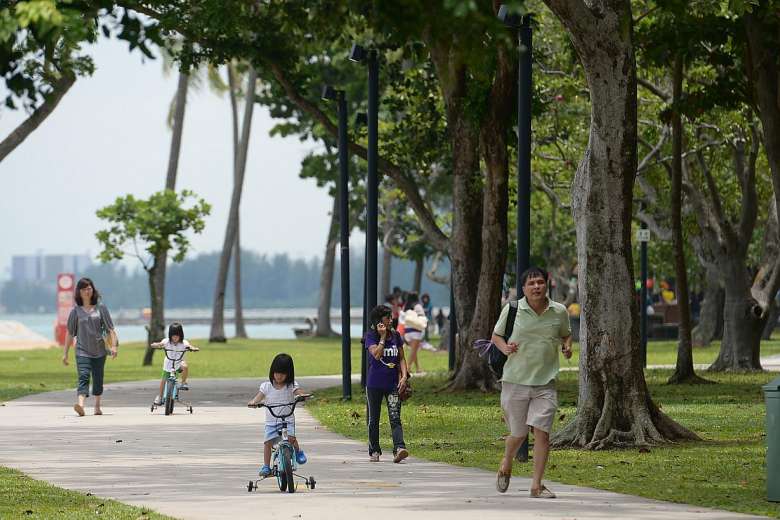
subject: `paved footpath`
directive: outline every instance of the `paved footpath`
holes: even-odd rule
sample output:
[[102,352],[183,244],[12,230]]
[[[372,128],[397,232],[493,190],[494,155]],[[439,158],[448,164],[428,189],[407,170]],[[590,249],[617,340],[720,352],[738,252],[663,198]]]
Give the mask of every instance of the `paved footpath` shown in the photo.
[[[194,380],[189,393],[195,409],[192,415],[178,408],[172,416],[149,412],[149,402],[156,392],[157,381],[112,384],[106,386],[104,416],[77,417],[72,409],[74,390],[32,395],[0,406],[0,463],[59,486],[146,507],[182,519],[347,519],[360,518],[404,520],[564,519],[697,519],[718,520],[756,517],[692,506],[667,503],[581,487],[548,483],[560,497],[554,501],[528,498],[529,479],[514,477],[505,496],[495,492],[495,473],[408,458],[403,464],[393,464],[386,452],[383,463],[369,463],[364,442],[356,442],[326,431],[304,409],[296,413],[298,436],[310,459],[300,473],[316,477],[316,490],[307,490],[302,484],[294,495],[280,493],[273,480],[265,480],[257,491],[248,494],[246,484],[257,472],[260,460],[263,414],[244,405],[255,394],[257,379]],[[332,377],[300,377],[301,387],[314,390],[339,384],[340,379]]]

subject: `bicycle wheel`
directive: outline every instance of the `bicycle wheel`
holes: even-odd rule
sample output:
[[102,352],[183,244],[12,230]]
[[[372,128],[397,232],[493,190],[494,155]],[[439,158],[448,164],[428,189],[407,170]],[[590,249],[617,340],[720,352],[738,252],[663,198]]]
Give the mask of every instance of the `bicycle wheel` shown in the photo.
[[166,382],[165,403],[165,415],[170,415],[173,413],[174,405],[173,390],[173,386],[170,382]]
[[287,484],[287,491],[290,493],[294,493],[296,488],[294,481],[292,461],[292,455],[293,451],[291,446],[286,446],[282,453],[283,462],[284,468],[284,472],[286,476]]
[[287,487],[287,476],[285,472],[284,467],[281,456],[280,456],[278,451],[276,455],[275,468],[275,472],[277,479],[277,483],[280,490],[282,492],[286,491]]

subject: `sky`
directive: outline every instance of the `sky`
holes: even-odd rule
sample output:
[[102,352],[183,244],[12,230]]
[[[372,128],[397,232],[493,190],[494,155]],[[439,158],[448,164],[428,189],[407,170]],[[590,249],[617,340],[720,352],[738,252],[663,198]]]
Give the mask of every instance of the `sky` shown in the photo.
[[[100,248],[94,235],[102,226],[94,211],[129,193],[142,198],[164,187],[171,138],[166,119],[177,81],[176,70],[166,76],[160,60],[143,59],[139,52],[128,53],[126,43],[103,39],[89,51],[98,67],[93,76],[79,79],[47,120],[0,164],[1,201],[0,208],[0,280],[10,276],[11,255],[50,254],[88,254],[94,258]],[[264,108],[258,105],[255,109],[241,209],[242,247],[266,254],[287,253],[294,257],[322,257],[332,202],[326,189],[317,187],[315,181],[298,178],[301,160],[310,151],[318,149],[314,142],[302,142],[295,138],[270,137],[268,133],[274,123]],[[220,98],[206,87],[189,93],[176,189],[190,188],[213,205],[203,234],[193,236],[190,255],[221,250],[232,188],[232,144],[230,104],[226,95]],[[0,109],[0,138],[5,138],[26,116],[23,111],[12,111]]]

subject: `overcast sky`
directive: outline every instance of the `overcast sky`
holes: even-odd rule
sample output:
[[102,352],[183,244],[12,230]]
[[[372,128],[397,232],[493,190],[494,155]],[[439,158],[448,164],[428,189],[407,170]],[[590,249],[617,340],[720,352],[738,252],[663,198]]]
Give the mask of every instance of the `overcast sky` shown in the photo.
[[[89,253],[93,258],[99,249],[93,234],[102,226],[94,211],[127,193],[143,197],[164,187],[171,135],[165,121],[177,79],[175,71],[167,77],[163,74],[161,60],[143,61],[139,52],[129,53],[124,43],[104,40],[91,51],[98,68],[92,77],[79,79],[51,116],[0,165],[1,200],[0,213],[0,280],[9,277],[11,255]],[[301,159],[317,145],[294,138],[268,137],[273,122],[263,107],[256,106],[241,209],[243,247],[263,253],[287,253],[296,257],[321,256],[332,202],[325,189],[317,188],[315,182],[297,177]],[[206,88],[189,94],[176,189],[190,188],[213,205],[204,233],[194,236],[191,254],[221,250],[232,187],[232,153],[229,99],[219,98]],[[0,135],[3,139],[23,119],[24,113],[0,110]]]

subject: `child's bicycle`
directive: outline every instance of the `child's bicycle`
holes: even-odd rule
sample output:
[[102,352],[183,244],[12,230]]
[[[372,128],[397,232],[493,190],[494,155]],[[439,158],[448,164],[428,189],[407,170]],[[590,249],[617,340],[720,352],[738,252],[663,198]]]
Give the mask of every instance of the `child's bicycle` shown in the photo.
[[[294,477],[303,480],[307,488],[315,489],[316,482],[313,476],[304,477],[295,473],[297,468],[296,459],[297,454],[293,445],[288,439],[287,426],[287,418],[293,415],[297,403],[305,400],[311,395],[301,395],[296,397],[294,402],[285,404],[273,405],[256,404],[248,407],[253,408],[259,408],[266,407],[274,418],[281,419],[276,429],[280,439],[273,447],[271,466],[271,473],[267,476],[248,482],[247,491],[250,492],[257,489],[259,482],[272,476],[276,477],[278,486],[281,492],[295,493],[296,487]],[[279,408],[288,408],[288,413],[278,413],[273,410]]]
[[[161,404],[158,405],[153,402],[151,406],[151,412],[154,412],[158,406],[164,406],[165,411],[165,415],[170,415],[173,413],[175,401],[183,404],[190,413],[193,414],[193,408],[190,401],[180,401],[180,396],[181,386],[177,379],[177,374],[181,369],[169,371],[165,382],[164,391],[161,396]],[[195,351],[188,346],[185,351],[177,351],[173,349],[160,349],[165,351],[166,358],[172,361],[174,366],[182,360],[187,351]]]

